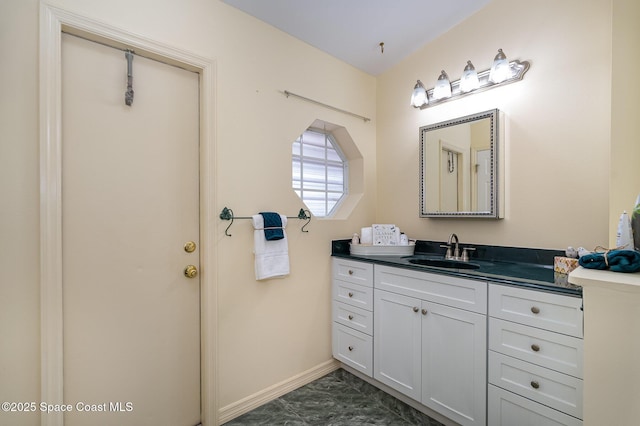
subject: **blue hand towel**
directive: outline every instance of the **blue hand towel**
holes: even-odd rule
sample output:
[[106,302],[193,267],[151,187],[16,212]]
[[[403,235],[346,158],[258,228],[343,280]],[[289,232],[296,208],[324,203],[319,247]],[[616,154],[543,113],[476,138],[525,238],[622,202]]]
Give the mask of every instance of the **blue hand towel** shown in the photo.
[[284,238],[284,235],[281,218],[279,214],[274,212],[260,212],[260,215],[262,215],[264,223],[264,231],[265,237],[267,241],[280,240]]
[[640,271],[640,252],[633,250],[612,250],[605,253],[593,253],[580,257],[579,262],[580,265],[586,268],[595,269],[608,269],[615,272],[636,272]]

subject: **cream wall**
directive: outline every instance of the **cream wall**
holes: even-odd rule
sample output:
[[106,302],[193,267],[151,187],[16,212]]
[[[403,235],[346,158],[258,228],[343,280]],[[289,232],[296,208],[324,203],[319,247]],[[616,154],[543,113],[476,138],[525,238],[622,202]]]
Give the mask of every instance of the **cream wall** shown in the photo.
[[[330,360],[330,242],[374,221],[376,185],[375,79],[217,0],[157,1],[58,0],[51,3],[83,16],[216,61],[215,103],[216,185],[217,210],[209,220],[217,227],[216,257],[219,270],[215,272],[219,305],[218,349],[219,373],[219,407],[224,407]],[[2,56],[0,148],[1,227],[0,250],[0,401],[39,401],[39,257],[38,56],[38,1],[5,0],[0,3],[0,27]],[[223,236],[228,222],[219,220],[218,213],[226,205],[240,217],[271,209],[294,217],[303,205],[291,189],[291,144],[316,118],[346,127],[362,157],[363,194],[350,216],[341,220],[313,220],[304,234],[300,230],[301,221],[292,219],[288,228],[291,274],[286,279],[257,282],[254,278],[251,222],[238,219],[230,230],[232,237]],[[374,119],[371,123],[280,94],[285,89]],[[37,424],[37,416],[23,414],[6,418],[0,412],[0,424]]]
[[[0,53],[4,59],[0,60],[0,401],[39,401],[40,350],[39,257],[38,125],[37,22],[38,10],[36,1],[24,2],[17,0],[10,3],[0,1]],[[38,413],[20,413],[11,417],[0,411],[0,424],[35,425],[39,420]]]
[[613,5],[613,14],[612,73],[611,143],[610,218],[609,229],[610,233],[609,242],[610,247],[614,246],[619,215],[624,211],[631,211],[640,192],[640,106],[640,79],[633,77],[633,70],[640,69],[640,26],[640,3],[636,0],[614,0]]
[[[412,238],[444,240],[454,231],[463,243],[470,243],[549,248],[564,248],[568,245],[590,247],[607,244],[609,237],[609,165],[611,129],[611,49],[612,36],[611,4],[609,0],[590,1],[570,0],[559,2],[551,0],[529,1],[494,0],[484,9],[412,55],[378,79],[377,122],[378,156],[378,221],[396,223]],[[419,127],[493,108],[501,109],[505,114],[506,200],[505,218],[499,221],[478,219],[419,219],[418,180]],[[512,59],[530,60],[532,64],[523,81],[419,111],[409,106],[410,92],[417,79],[421,79],[428,88],[432,88],[441,69],[445,69],[453,80],[459,78],[467,60],[471,60],[478,70],[488,69],[499,47]]]

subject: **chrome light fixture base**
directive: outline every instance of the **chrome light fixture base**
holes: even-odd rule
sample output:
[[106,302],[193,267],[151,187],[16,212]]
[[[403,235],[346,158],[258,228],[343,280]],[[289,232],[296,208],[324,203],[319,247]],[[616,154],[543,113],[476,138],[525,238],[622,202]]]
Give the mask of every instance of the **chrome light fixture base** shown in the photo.
[[489,80],[490,69],[478,73],[479,86],[477,89],[467,92],[460,91],[460,80],[451,82],[452,95],[449,97],[437,100],[433,96],[434,88],[427,90],[428,103],[423,104],[419,109],[423,109],[431,107],[466,96],[488,90],[497,87],[502,86],[522,80],[525,73],[530,69],[530,61],[525,61],[514,60],[509,62],[509,67],[511,71],[511,77],[499,83],[494,83]]

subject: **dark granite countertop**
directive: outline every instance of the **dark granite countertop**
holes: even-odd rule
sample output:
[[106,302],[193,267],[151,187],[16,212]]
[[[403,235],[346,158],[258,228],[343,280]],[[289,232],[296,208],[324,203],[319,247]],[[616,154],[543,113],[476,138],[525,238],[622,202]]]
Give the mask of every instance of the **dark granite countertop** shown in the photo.
[[350,240],[332,240],[332,256],[339,257],[384,265],[460,277],[485,280],[500,284],[512,285],[580,297],[582,296],[582,288],[568,282],[568,275],[555,272],[553,266],[555,256],[564,256],[564,252],[557,250],[521,248],[517,247],[491,246],[460,243],[460,248],[469,246],[477,249],[470,253],[470,264],[476,265],[478,269],[457,269],[418,265],[410,262],[411,259],[444,259],[444,249],[439,246],[446,242],[422,241],[417,241],[414,256],[398,256],[350,255]]

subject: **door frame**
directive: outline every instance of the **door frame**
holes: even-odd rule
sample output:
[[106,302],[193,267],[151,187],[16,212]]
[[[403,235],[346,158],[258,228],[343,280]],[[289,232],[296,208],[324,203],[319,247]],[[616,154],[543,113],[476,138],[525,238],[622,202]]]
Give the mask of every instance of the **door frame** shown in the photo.
[[[203,425],[218,425],[217,394],[217,284],[214,228],[206,218],[214,217],[215,199],[215,143],[213,127],[215,120],[214,96],[215,84],[215,61],[142,37],[48,4],[40,2],[39,99],[40,179],[40,226],[41,400],[49,404],[63,404],[63,329],[62,232],[61,95],[61,35],[63,31],[115,46],[132,48],[150,57],[199,73],[200,133],[200,276],[201,369],[201,412]],[[41,426],[62,426],[64,421],[62,412],[41,414]]]

